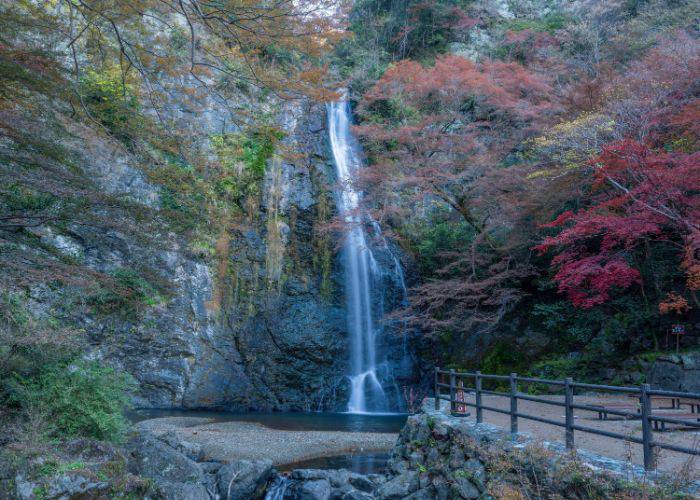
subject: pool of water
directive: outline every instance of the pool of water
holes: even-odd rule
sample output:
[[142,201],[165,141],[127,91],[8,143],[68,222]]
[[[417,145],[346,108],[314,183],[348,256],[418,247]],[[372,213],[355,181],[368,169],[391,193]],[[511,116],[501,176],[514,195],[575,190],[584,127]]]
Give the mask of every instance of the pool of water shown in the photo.
[[212,419],[217,422],[239,421],[259,423],[271,428],[283,430],[303,430],[364,432],[398,433],[405,423],[407,418],[407,414],[361,414],[339,413],[281,413],[266,413],[258,412],[244,413],[198,410],[150,409],[140,409],[129,412],[129,418],[134,422],[155,418],[172,417],[198,417]]
[[346,469],[363,474],[372,474],[381,473],[385,471],[389,457],[388,453],[358,453],[358,454],[317,458],[284,465],[279,467],[280,471],[284,472],[296,469]]

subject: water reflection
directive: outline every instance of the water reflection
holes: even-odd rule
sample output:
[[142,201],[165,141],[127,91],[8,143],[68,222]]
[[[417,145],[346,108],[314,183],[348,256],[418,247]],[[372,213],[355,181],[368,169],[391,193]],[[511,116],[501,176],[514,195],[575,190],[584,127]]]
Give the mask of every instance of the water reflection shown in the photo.
[[142,409],[131,411],[128,416],[134,422],[155,418],[174,417],[184,417],[207,418],[217,422],[241,421],[259,423],[273,429],[303,431],[338,431],[392,433],[398,433],[405,423],[408,415],[402,414],[361,414],[339,413],[264,413],[260,412],[250,413],[245,413],[199,410],[163,409]]
[[324,457],[307,460],[285,465],[278,468],[282,471],[290,471],[296,469],[347,469],[351,471],[363,474],[377,474],[385,471],[389,457],[388,453],[360,453],[350,455],[340,456]]

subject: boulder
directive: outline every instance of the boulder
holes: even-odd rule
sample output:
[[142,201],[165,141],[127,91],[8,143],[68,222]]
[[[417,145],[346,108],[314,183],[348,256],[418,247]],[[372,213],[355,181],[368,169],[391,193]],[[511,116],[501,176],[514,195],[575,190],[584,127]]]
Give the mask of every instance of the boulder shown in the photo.
[[419,477],[417,471],[407,471],[391,479],[378,488],[376,496],[381,499],[397,499],[404,498],[419,489]]
[[646,377],[647,381],[655,387],[668,390],[676,390],[692,392],[700,392],[700,351],[696,351],[675,355],[669,355],[659,356],[649,369]]
[[324,479],[328,479],[330,474],[332,474],[337,471],[318,469],[296,469],[290,474],[290,478],[296,480],[302,481],[306,481]]
[[90,498],[105,498],[110,486],[107,482],[93,480],[80,474],[62,474],[39,484],[28,481],[19,475],[15,481],[17,497],[23,500],[34,500],[38,498],[57,499]]
[[476,485],[466,478],[462,477],[457,477],[452,485],[452,489],[457,498],[460,498],[469,500],[479,498],[480,492]]
[[190,459],[196,461],[200,461],[204,459],[204,454],[201,445],[182,440],[173,430],[159,436],[157,438],[183,454]]
[[433,488],[432,490],[435,494],[435,498],[442,500],[450,499],[451,492],[449,484],[445,478],[440,476],[433,478],[432,483]]
[[340,497],[341,500],[373,500],[375,497],[371,494],[352,489],[350,489],[342,494]]
[[301,481],[295,482],[290,491],[290,496],[295,500],[328,500],[331,496],[331,483],[326,479],[314,479],[316,480]]
[[348,483],[358,490],[365,492],[370,493],[376,488],[376,484],[366,476],[359,474],[352,474],[349,478]]
[[128,469],[131,473],[153,480],[156,489],[167,499],[177,499],[208,500],[209,496],[204,486],[205,478],[203,471],[199,465],[171,446],[162,441],[149,432],[142,431],[134,436],[127,444],[126,449],[128,453]]
[[405,498],[408,500],[434,500],[436,497],[436,493],[432,487],[426,487],[418,490]]
[[210,496],[207,490],[203,484],[182,482],[157,481],[155,488],[162,498],[169,500],[209,500]]
[[478,460],[473,458],[466,461],[463,467],[468,473],[472,478],[478,482],[484,483],[486,480],[486,471],[484,465]]
[[238,460],[226,465],[222,466],[217,473],[216,478],[217,490],[222,499],[229,500],[248,500],[258,498],[262,498],[268,483],[274,476],[271,460],[250,461],[246,460]]

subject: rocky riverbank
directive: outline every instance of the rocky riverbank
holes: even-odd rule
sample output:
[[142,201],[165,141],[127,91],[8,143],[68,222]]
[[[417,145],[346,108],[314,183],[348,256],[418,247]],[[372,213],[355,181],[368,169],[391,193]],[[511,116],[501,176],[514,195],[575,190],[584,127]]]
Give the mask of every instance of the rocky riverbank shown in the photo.
[[[247,460],[238,458],[234,453],[240,442],[235,435],[219,437],[221,441],[230,441],[231,456],[211,457],[208,445],[183,439],[181,433],[154,427],[158,434],[140,427],[122,448],[78,439],[65,447],[66,454],[60,464],[37,458],[21,471],[4,468],[0,491],[8,491],[2,498],[38,499],[42,498],[91,499],[120,497],[179,499],[301,499],[305,500],[354,499],[403,499],[559,498],[693,498],[692,494],[681,493],[692,489],[693,484],[679,474],[673,480],[654,476],[654,484],[630,470],[625,473],[592,456],[568,454],[554,447],[538,444],[522,434],[514,441],[509,434],[495,427],[434,412],[427,411],[409,418],[393,448],[387,470],[380,474],[360,474],[345,470],[296,469],[288,473],[277,473],[272,459]],[[258,440],[262,442],[272,435],[269,429],[257,428]],[[282,454],[286,451],[285,443],[277,443]]]

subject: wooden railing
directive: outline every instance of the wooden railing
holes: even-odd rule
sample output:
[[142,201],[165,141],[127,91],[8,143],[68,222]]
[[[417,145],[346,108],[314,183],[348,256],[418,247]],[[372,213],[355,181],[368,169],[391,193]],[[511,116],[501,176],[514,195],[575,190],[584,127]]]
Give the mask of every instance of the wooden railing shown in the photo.
[[[574,449],[574,431],[590,433],[643,445],[644,469],[653,470],[655,463],[654,449],[658,448],[691,455],[700,455],[700,449],[674,445],[654,440],[652,431],[660,426],[664,428],[667,423],[693,428],[700,428],[700,393],[693,393],[652,389],[649,384],[642,384],[638,387],[628,387],[601,385],[574,382],[570,377],[563,380],[553,380],[525,377],[521,377],[514,373],[507,375],[492,375],[479,372],[460,372],[436,368],[434,385],[435,395],[435,409],[440,410],[440,400],[449,401],[451,412],[455,414],[458,406],[475,408],[477,424],[483,422],[483,410],[510,415],[510,431],[514,434],[518,432],[518,419],[522,418],[564,428],[566,448]],[[641,419],[642,429],[642,437],[631,436],[596,428],[579,425],[574,422],[574,410],[582,410],[597,413],[600,419],[610,414],[630,419]],[[633,412],[611,406],[584,404],[577,404],[574,399],[577,389],[589,391],[608,392],[632,396],[638,399],[637,411]],[[535,415],[522,413],[518,409],[519,399],[564,408],[564,422],[554,420]],[[652,402],[655,398],[665,398],[672,402],[674,408],[681,405],[681,401],[690,405],[693,413],[697,418],[685,419],[667,415],[655,415],[652,410]],[[519,391],[519,384],[538,384],[557,387],[563,390],[563,400],[542,398]],[[482,399],[484,394],[509,398],[510,404],[509,409],[505,409],[484,405]],[[483,381],[495,381],[502,384],[507,382],[508,392],[483,389]],[[457,397],[460,391],[474,394],[474,403]],[[443,396],[441,389],[449,389],[449,396]],[[465,379],[474,381],[474,386],[466,385]]]

